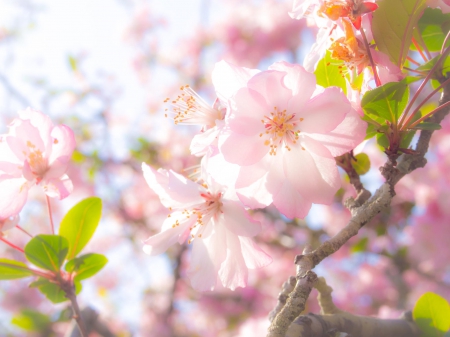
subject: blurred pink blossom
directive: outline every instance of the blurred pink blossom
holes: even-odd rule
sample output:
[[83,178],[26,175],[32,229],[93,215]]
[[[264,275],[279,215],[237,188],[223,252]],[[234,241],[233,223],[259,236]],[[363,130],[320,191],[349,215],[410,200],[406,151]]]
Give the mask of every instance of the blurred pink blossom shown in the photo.
[[63,199],[68,196],[73,188],[72,182],[65,173],[75,145],[75,140],[72,130],[64,125],[54,126],[49,117],[38,111],[29,108],[19,112],[19,118],[14,119],[9,128],[9,134],[0,135],[0,216],[4,218],[18,214],[26,201],[29,189],[35,185],[41,185],[48,197]]

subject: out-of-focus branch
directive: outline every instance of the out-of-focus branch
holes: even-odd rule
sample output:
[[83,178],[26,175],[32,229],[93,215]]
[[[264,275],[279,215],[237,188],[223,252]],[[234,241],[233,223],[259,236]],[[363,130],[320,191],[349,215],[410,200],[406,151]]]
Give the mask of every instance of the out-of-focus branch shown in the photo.
[[[106,324],[99,320],[98,313],[94,309],[87,307],[81,311],[81,317],[85,323],[88,336],[92,332],[96,332],[99,336],[106,337],[117,337],[114,333],[110,331]],[[66,333],[64,337],[81,337],[79,330],[75,322],[73,322],[70,327]]]
[[[375,192],[375,195],[359,207],[350,208],[352,216],[348,224],[332,238],[324,243],[313,252],[304,254],[296,257],[297,271],[297,282],[292,292],[290,293],[285,305],[274,317],[268,330],[267,337],[285,337],[290,324],[305,308],[306,301],[313,286],[318,277],[311,270],[325,258],[337,251],[340,248],[377,214],[390,206],[392,198],[395,195],[394,186],[402,177],[418,168],[424,167],[426,163],[425,157],[433,131],[428,131],[422,130],[416,148],[416,154],[404,154],[396,167],[392,161],[388,161],[380,170],[387,181]],[[450,110],[448,107],[440,111],[428,119],[427,122],[440,123]],[[450,85],[445,86],[439,103],[442,105],[450,101]],[[357,336],[366,337],[372,335],[367,335],[357,334]],[[377,336],[382,335],[379,331]],[[299,336],[310,336],[300,334]]]

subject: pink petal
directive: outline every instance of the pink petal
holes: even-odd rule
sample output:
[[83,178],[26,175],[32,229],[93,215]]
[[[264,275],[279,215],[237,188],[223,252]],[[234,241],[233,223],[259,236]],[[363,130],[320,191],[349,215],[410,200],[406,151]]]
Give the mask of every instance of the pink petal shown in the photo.
[[231,118],[228,120],[228,124],[232,132],[248,135],[255,135],[265,131],[264,124],[260,121],[265,115],[269,115],[273,108],[273,106],[269,106],[266,102],[265,98],[257,91],[247,88],[241,88],[236,94],[235,99],[235,108],[232,113]]
[[318,141],[328,149],[333,157],[341,155],[353,149],[363,141],[365,137],[367,125],[360,117],[356,111],[353,108],[345,117],[344,121],[337,126],[334,130],[326,134],[309,134],[308,136],[314,140]]
[[261,226],[259,222],[252,219],[239,203],[232,201],[228,201],[224,200],[222,208],[223,214],[223,224],[233,233],[239,236],[252,237],[258,234],[261,230]]
[[208,149],[212,145],[216,145],[217,141],[217,138],[219,134],[219,129],[216,127],[214,127],[209,129],[194,136],[191,142],[190,149],[191,154],[199,157],[205,155]]
[[157,234],[152,236],[144,241],[144,246],[143,248],[144,252],[152,256],[160,254],[164,252],[172,245],[176,243],[179,239],[186,231],[189,232],[189,227],[194,220],[179,222],[181,225],[172,227],[175,218],[181,218],[182,216],[180,212],[176,213],[173,213],[171,218],[166,219],[164,222],[163,228],[161,232]]
[[314,74],[307,71],[301,66],[297,64],[291,64],[287,62],[284,61],[275,63],[268,68],[271,69],[281,71],[286,73],[284,79],[284,83],[287,88],[291,89],[293,97],[299,95],[304,98],[304,102],[310,99],[316,87],[316,78]]
[[289,111],[296,111],[296,118],[305,118],[299,125],[301,132],[312,133],[326,133],[333,130],[344,120],[345,116],[351,109],[351,104],[339,88],[331,87],[326,89],[321,93],[314,97],[304,106],[297,106],[294,98],[289,103]]
[[250,269],[255,269],[260,268],[266,266],[272,262],[272,258],[266,253],[259,248],[252,239],[245,237],[239,237],[241,244],[242,253],[247,267]]
[[[284,157],[284,167],[286,174],[287,180],[291,182],[293,186],[303,197],[306,201],[317,203],[328,204],[332,202],[334,196],[340,185],[340,180],[335,160],[324,146],[306,136],[301,138],[300,145],[292,147],[290,153]],[[302,145],[306,149],[302,150]]]
[[29,186],[26,181],[22,177],[17,179],[10,179],[0,182],[0,218],[5,219],[18,214],[21,210],[26,202],[29,188]]
[[[275,106],[280,111],[286,109],[288,101],[292,97],[292,92],[284,84],[284,80],[286,73],[284,72],[273,70],[270,70],[259,73],[250,79],[247,85],[249,89],[258,92],[264,99],[268,107],[268,111],[263,111],[263,115],[269,116]],[[237,104],[237,109],[244,108]]]
[[225,238],[226,238],[227,252],[227,256],[224,262],[223,262],[219,271],[219,277],[224,287],[234,290],[238,287],[244,287],[247,285],[248,273],[248,269],[245,263],[242,253],[241,245],[239,239],[239,237],[227,230]]
[[220,150],[225,160],[233,164],[237,164],[243,166],[255,164],[269,152],[269,146],[264,145],[263,140],[258,135],[254,136],[248,136],[236,133],[231,133],[230,135],[222,137],[219,141]]
[[239,89],[246,86],[247,82],[252,76],[256,74],[261,71],[254,69],[250,69],[242,67],[238,67],[231,64],[227,62],[222,60],[216,64],[212,72],[212,82],[216,91],[217,95],[220,99],[224,101],[228,101]]
[[224,226],[217,224],[213,221],[208,225],[214,228],[213,232],[207,239],[195,239],[193,244],[190,265],[187,273],[193,287],[197,290],[202,291],[213,290],[217,281],[218,272],[222,263],[226,258],[227,254],[226,239],[225,241],[226,233]]
[[39,185],[42,185],[45,192],[47,196],[54,198],[58,198],[60,201],[70,195],[73,190],[73,183],[67,175],[63,175],[62,177],[58,178],[54,178],[42,181]]
[[171,207],[175,209],[180,208],[189,208],[194,205],[202,203],[204,201],[200,194],[200,190],[201,186],[193,182],[174,172],[161,169],[157,171],[144,163],[142,165],[144,176],[149,186],[154,192],[158,194],[162,204],[167,208]]
[[73,131],[68,127],[64,125],[55,126],[52,130],[51,135],[53,139],[51,150],[51,154],[49,160],[50,166],[58,158],[60,163],[67,163],[71,159],[73,151],[76,145]]
[[289,181],[285,180],[281,185],[281,187],[276,195],[274,195],[274,201],[273,203],[275,206],[282,214],[291,219],[296,218],[304,218],[308,213],[312,205],[311,201],[303,197],[294,187]]

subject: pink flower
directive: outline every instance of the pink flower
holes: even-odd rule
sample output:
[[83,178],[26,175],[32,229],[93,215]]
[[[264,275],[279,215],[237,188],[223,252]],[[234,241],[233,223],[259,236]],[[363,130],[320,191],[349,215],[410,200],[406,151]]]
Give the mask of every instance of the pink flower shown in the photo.
[[256,235],[260,230],[260,223],[251,219],[243,207],[237,202],[229,199],[221,186],[217,185],[211,179],[207,179],[207,184],[201,185],[193,182],[174,172],[161,169],[157,171],[143,163],[144,176],[151,189],[158,194],[163,205],[173,211],[164,222],[160,233],[153,236],[145,241],[144,251],[148,254],[155,255],[162,253],[170,246],[177,242],[181,243],[187,240],[192,246],[191,262],[188,272],[193,287],[199,291],[213,290],[219,279],[223,286],[233,290],[237,287],[243,287],[247,285],[248,270],[264,266],[271,262],[271,258],[256,246],[250,238]]
[[14,119],[9,128],[9,133],[0,136],[0,216],[4,219],[19,213],[26,201],[29,189],[35,185],[41,185],[48,196],[62,199],[68,196],[72,190],[72,183],[65,173],[75,145],[74,135],[71,129],[64,125],[54,126],[49,117],[38,111],[29,108],[19,112],[19,118]]
[[197,134],[191,142],[191,153],[197,156],[203,156],[211,145],[215,145],[218,137],[224,125],[223,121],[228,110],[229,101],[232,95],[240,88],[245,86],[248,79],[253,75],[259,71],[240,67],[236,67],[224,61],[221,61],[216,64],[212,73],[212,80],[218,98],[212,106],[202,99],[189,85],[183,86],[179,89],[183,92],[174,100],[167,98],[165,102],[170,102],[173,107],[174,118],[175,124],[198,125],[202,127],[201,133]]
[[0,218],[0,238],[2,234],[2,232],[3,232],[13,228],[18,224],[20,216],[16,215],[11,217],[5,218]]
[[247,87],[239,90],[234,97],[234,106],[228,121],[229,133],[219,139],[220,150],[227,161],[241,166],[235,187],[242,202],[248,206],[254,208],[266,206],[272,203],[287,217],[304,217],[308,212],[312,203],[330,204],[340,185],[340,179],[334,157],[349,151],[361,142],[365,135],[366,124],[362,121],[340,89],[333,87],[325,89],[316,86],[315,76],[300,66],[281,62],[273,64],[268,70],[253,76],[248,82]]

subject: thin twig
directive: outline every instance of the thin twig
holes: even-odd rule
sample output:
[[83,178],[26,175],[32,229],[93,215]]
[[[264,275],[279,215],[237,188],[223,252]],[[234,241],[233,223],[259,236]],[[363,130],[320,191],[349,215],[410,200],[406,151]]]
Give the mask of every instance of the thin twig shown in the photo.
[[54,225],[52,214],[51,203],[49,198],[46,194],[46,198],[47,204],[49,217],[51,228],[52,234],[55,234]]

